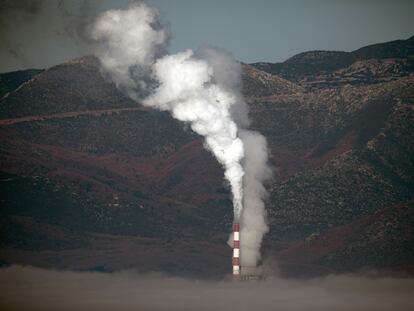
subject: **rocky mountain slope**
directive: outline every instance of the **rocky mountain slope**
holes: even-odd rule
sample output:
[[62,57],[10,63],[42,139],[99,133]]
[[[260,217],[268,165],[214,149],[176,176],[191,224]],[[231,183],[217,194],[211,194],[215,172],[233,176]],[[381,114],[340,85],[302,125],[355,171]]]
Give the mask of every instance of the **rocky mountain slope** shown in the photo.
[[[0,102],[0,212],[0,261],[5,264],[19,263],[62,268],[108,271],[133,267],[144,271],[157,270],[178,274],[221,276],[229,272],[231,252],[226,243],[232,220],[230,194],[219,165],[202,146],[202,140],[187,127],[171,118],[167,113],[146,109],[128,99],[100,75],[98,62],[92,57],[83,57],[34,74],[13,87],[3,82],[18,79],[23,73],[0,74],[1,88],[6,90]],[[293,57],[284,63],[243,65],[244,92],[249,104],[253,128],[263,133],[268,138],[275,175],[269,187],[270,196],[267,204],[270,230],[265,240],[264,262],[279,262],[283,273],[299,275],[375,268],[384,271],[413,271],[414,220],[412,215],[414,155],[413,118],[413,38],[363,48],[354,52],[306,52]]]

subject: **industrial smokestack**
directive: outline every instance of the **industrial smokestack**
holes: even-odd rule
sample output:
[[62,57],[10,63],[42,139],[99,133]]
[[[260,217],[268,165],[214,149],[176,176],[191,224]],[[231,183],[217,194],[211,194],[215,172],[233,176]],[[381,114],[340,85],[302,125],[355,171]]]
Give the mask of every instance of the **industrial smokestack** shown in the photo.
[[258,133],[245,129],[249,126],[248,107],[242,95],[241,65],[227,52],[213,48],[202,48],[196,51],[189,50],[174,54],[167,54],[170,31],[160,19],[158,10],[140,1],[136,2],[132,1],[127,10],[110,10],[99,15],[91,28],[91,36],[96,44],[95,54],[100,60],[103,73],[112,79],[116,86],[130,97],[145,106],[170,112],[174,118],[190,125],[193,131],[204,137],[204,145],[215,157],[224,168],[224,178],[228,181],[232,195],[234,212],[233,249],[233,275],[240,275],[241,271],[240,266],[255,267],[260,259],[260,246],[263,236],[267,231],[265,207],[264,203],[267,193],[263,183],[271,177],[271,171],[267,163],[268,159],[266,139]]
[[239,251],[240,243],[240,224],[238,223],[234,223],[233,226],[233,256],[232,260],[233,268],[233,276],[238,277],[240,274],[240,249]]

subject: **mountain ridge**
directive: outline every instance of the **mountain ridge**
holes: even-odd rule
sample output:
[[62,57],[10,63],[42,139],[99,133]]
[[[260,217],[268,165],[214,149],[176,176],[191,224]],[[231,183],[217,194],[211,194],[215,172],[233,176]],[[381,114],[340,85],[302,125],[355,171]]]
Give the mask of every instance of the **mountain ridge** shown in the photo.
[[[231,252],[226,243],[232,220],[230,193],[220,166],[202,146],[202,140],[186,126],[171,118],[169,114],[142,107],[127,98],[101,76],[97,60],[92,57],[82,57],[51,68],[35,75],[0,99],[0,133],[1,231],[0,260],[4,263],[19,263],[70,269],[111,271],[124,268],[135,268],[141,271],[155,270],[182,275],[224,275],[229,272]],[[397,206],[413,206],[413,123],[414,77],[410,68],[378,59],[367,61],[355,61],[339,74],[315,74],[311,80],[292,81],[244,64],[242,77],[253,129],[265,134],[269,144],[271,164],[275,171],[274,180],[268,185],[270,196],[267,204],[270,230],[264,241],[264,260],[280,260],[285,273],[294,273],[302,265],[311,264],[316,273],[365,269],[397,269],[411,266],[414,253],[409,249],[394,258],[387,255],[398,232],[406,232],[404,245],[413,245],[414,236],[406,230],[414,220],[387,212],[381,215],[383,224],[393,217],[393,232],[382,231],[385,249],[357,237],[360,231],[350,233],[358,242],[359,248],[374,247],[378,253],[374,259],[364,260],[365,253],[354,251],[346,242],[310,263],[296,258],[315,258],[315,248],[306,246],[319,236],[329,243],[342,228],[357,228],[354,223],[366,218],[374,233],[377,214]],[[404,215],[412,215],[403,208],[395,208]],[[388,256],[385,265],[378,259]]]
[[[394,59],[394,67],[398,67],[399,76],[403,76],[411,74],[414,68],[413,60],[414,50],[414,36],[404,40],[398,40],[370,45],[350,52],[336,51],[322,51],[324,50],[309,51],[297,54],[283,62],[279,63],[266,63],[262,62],[250,64],[254,67],[267,72],[281,77],[293,82],[298,82],[303,86],[311,87],[315,85],[320,87],[321,82],[315,84],[318,80],[325,79],[333,79],[340,80],[345,78],[343,73],[337,72],[350,66],[354,63],[358,61],[363,63],[371,59],[375,59],[379,62],[386,62],[387,59]],[[360,79],[362,75],[358,75],[353,81],[357,83],[361,83]],[[405,62],[395,62],[398,59],[405,60]],[[346,83],[352,82],[352,80],[347,79]],[[313,85],[308,82],[314,81]]]

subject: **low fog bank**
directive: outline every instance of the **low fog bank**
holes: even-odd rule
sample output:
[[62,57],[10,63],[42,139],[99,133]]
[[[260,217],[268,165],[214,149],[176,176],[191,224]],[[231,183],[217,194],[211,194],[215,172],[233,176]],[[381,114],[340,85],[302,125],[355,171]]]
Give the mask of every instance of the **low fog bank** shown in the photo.
[[244,283],[229,281],[212,282],[169,277],[158,274],[139,274],[133,271],[110,273],[57,271],[30,267],[13,266],[0,269],[0,310],[179,310],[311,310],[377,310],[414,310],[414,279],[376,278],[343,275],[307,280],[290,280],[274,278],[259,282]]

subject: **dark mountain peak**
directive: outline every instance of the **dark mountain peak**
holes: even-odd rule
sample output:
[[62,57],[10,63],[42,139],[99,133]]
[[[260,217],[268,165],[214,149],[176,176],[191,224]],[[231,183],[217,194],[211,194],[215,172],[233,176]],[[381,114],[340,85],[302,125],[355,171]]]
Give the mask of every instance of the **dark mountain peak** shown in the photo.
[[291,94],[300,93],[304,91],[302,87],[292,82],[282,78],[278,76],[272,75],[264,71],[249,65],[243,64],[242,68],[242,72],[243,88],[245,96],[250,97],[257,97],[270,96],[276,94]]
[[311,51],[309,51],[300,53],[293,56],[286,60],[286,62],[290,62],[292,63],[296,62],[313,61],[320,61],[322,62],[330,58],[342,56],[348,53],[347,52],[339,51],[337,51],[315,50]]
[[[124,107],[135,107],[136,104],[121,94],[113,84],[105,80],[100,73],[98,60],[92,56],[87,56],[74,59],[58,65],[51,67],[37,75],[31,80],[20,87],[18,92],[12,92],[5,98],[1,99],[0,115],[2,119],[17,117],[73,112]],[[26,98],[31,98],[28,103]]]
[[0,98],[13,91],[18,87],[25,82],[29,81],[31,79],[36,75],[42,72],[44,70],[38,69],[29,69],[25,70],[21,70],[10,72],[0,74]]
[[414,55],[414,36],[408,39],[404,40],[396,40],[388,42],[375,44],[360,48],[352,52],[350,52],[355,60],[359,60],[375,58],[381,59],[390,58],[407,58],[410,56]]
[[[372,75],[372,71],[368,69],[365,76],[359,70],[356,76],[349,75],[345,76],[335,72],[350,66],[354,63],[372,59],[382,60],[389,59],[393,59],[400,60],[399,67],[393,69],[394,75],[403,76],[407,75],[413,72],[414,41],[412,37],[406,40],[398,40],[366,46],[351,52],[331,51],[310,51],[301,53],[294,56],[281,63],[255,63],[251,65],[259,69],[284,78],[290,81],[297,82],[306,87],[319,87],[334,86],[340,84],[354,83],[358,80],[364,83],[376,83],[382,81],[382,75],[379,79]],[[334,84],[326,84],[327,80],[334,81]]]
[[84,56],[72,59],[65,62],[56,66],[65,65],[82,65],[99,66],[99,59],[93,55],[88,55]]

